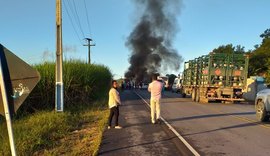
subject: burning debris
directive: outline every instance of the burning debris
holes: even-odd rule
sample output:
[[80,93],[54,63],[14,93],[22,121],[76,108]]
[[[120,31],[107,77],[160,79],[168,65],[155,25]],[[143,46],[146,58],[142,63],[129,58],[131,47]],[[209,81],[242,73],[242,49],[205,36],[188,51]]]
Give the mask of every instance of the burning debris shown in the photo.
[[140,8],[144,8],[144,11],[141,17],[139,22],[129,36],[126,45],[132,52],[129,62],[130,62],[130,66],[125,74],[125,78],[134,79],[138,82],[148,79],[149,75],[152,73],[160,72],[161,69],[166,71],[167,69],[178,70],[182,61],[182,58],[172,46],[172,41],[176,35],[177,29],[177,22],[176,17],[180,11],[181,4],[181,0],[135,0],[136,4],[140,5]]

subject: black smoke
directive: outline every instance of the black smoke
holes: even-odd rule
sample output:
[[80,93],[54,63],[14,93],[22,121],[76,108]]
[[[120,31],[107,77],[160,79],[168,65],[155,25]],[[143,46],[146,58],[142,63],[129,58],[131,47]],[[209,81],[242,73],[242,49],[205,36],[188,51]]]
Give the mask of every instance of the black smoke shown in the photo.
[[141,81],[146,79],[150,74],[159,72],[163,73],[166,71],[171,70],[178,71],[182,62],[182,57],[178,53],[172,46],[172,42],[176,34],[178,29],[177,22],[177,15],[179,15],[181,7],[181,0],[134,0],[135,3],[140,10],[142,10],[142,14],[138,23],[127,39],[126,45],[131,51],[131,55],[129,59],[130,66],[125,74],[125,78],[134,79],[137,81]]

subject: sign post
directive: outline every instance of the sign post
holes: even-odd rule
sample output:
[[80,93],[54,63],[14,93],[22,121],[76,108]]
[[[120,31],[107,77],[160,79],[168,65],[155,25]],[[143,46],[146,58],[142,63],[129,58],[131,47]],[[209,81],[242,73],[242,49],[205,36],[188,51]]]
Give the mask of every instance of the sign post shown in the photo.
[[12,126],[11,122],[11,118],[26,98],[36,85],[40,79],[40,76],[38,72],[6,48],[0,44],[0,92],[0,115],[4,116],[6,120],[9,138],[10,145],[12,156],[16,156],[16,152],[14,143]]
[[7,97],[6,92],[4,80],[4,77],[2,67],[2,62],[0,58],[0,84],[1,88],[2,100],[4,108],[5,115],[7,126],[9,138],[10,145],[12,156],[16,156],[15,144],[14,143],[13,133],[11,119],[9,109]]

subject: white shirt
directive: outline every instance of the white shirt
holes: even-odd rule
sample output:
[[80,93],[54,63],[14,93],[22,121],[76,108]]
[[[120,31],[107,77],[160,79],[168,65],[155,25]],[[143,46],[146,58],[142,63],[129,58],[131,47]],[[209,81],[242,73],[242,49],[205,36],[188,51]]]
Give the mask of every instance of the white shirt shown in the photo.
[[119,93],[115,88],[111,88],[109,92],[109,101],[108,102],[109,108],[111,108],[120,104],[121,104],[121,100],[120,99]]

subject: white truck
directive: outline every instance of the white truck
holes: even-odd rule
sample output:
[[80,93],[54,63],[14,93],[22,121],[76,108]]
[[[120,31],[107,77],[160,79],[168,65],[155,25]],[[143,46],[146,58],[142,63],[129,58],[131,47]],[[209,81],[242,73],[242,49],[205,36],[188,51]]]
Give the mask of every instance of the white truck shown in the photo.
[[172,86],[172,92],[179,93],[181,92],[182,86],[182,81],[181,83],[182,79],[180,77],[179,78],[175,78],[174,82]]

